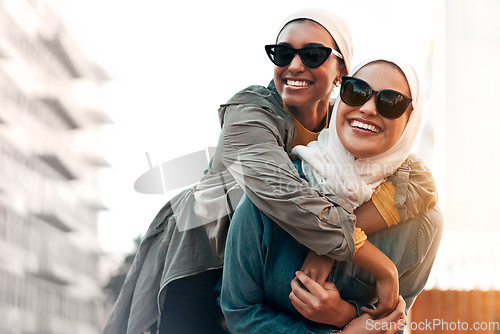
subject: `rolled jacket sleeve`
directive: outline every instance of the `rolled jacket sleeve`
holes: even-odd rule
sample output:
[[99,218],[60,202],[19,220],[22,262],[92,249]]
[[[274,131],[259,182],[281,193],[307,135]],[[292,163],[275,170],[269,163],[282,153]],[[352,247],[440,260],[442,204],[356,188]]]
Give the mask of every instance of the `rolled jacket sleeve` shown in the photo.
[[415,217],[420,213],[424,213],[431,209],[437,204],[438,196],[434,179],[430,170],[425,165],[422,160],[418,159],[415,155],[411,154],[408,158],[395,173],[388,177],[388,181],[392,182],[396,188],[396,193],[395,204],[398,209],[400,220],[402,222]]
[[262,106],[249,104],[226,105],[223,115],[221,134],[213,162],[213,168],[227,168],[255,205],[298,241],[321,255],[328,255],[338,260],[349,261],[353,259],[355,248],[353,236],[354,232],[355,216],[330,201],[324,196],[310,187],[299,175],[288,155],[287,150],[293,141],[294,129],[293,120],[276,114]]

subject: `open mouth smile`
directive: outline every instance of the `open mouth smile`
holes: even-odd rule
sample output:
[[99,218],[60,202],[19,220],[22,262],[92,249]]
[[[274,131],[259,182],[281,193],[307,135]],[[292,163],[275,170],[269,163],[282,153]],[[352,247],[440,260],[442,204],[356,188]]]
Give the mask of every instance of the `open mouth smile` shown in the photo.
[[298,80],[286,79],[284,80],[286,85],[292,87],[306,87],[310,85],[311,83],[311,82],[304,80]]
[[382,130],[380,128],[372,124],[365,123],[358,120],[349,120],[349,125],[353,128],[364,130],[368,131],[372,133],[378,133]]

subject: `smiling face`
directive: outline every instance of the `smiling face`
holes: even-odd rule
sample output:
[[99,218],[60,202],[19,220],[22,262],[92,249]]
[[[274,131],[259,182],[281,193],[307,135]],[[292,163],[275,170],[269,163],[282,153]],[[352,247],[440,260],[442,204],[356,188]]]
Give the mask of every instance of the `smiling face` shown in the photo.
[[[336,121],[336,129],[340,140],[344,146],[351,154],[357,158],[369,158],[385,152],[395,145],[403,132],[407,123],[412,106],[411,103],[407,108],[404,114],[400,117],[393,120],[382,117],[376,110],[375,101],[375,94],[373,94],[367,102],[360,106],[350,106],[341,101],[338,106]],[[380,61],[376,61],[368,64],[361,68],[354,76],[367,82],[374,90],[379,91],[385,89],[392,89],[411,97],[410,90],[406,78],[400,69],[391,63]]]
[[[282,67],[276,66],[274,72],[274,80],[278,91],[284,102],[288,107],[295,108],[314,108],[320,101],[328,103],[331,93],[338,78],[341,76],[339,62],[336,56],[332,55],[318,68],[309,68],[303,64],[299,56],[297,54],[289,65]],[[324,46],[339,50],[331,36],[321,25],[309,20],[300,20],[291,22],[284,27],[279,36],[277,42],[279,44],[285,44],[297,49],[307,46]]]

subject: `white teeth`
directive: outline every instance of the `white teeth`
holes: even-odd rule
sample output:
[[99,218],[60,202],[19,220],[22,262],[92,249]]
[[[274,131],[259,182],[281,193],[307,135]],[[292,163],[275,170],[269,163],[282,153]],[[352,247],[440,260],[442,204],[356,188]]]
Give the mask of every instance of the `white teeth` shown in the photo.
[[287,85],[292,86],[304,87],[308,85],[309,83],[305,81],[302,81],[290,80],[289,79],[286,81]]
[[373,125],[364,123],[361,122],[356,120],[352,120],[351,122],[351,126],[354,127],[362,129],[368,130],[374,133],[378,133],[380,130],[379,128]]

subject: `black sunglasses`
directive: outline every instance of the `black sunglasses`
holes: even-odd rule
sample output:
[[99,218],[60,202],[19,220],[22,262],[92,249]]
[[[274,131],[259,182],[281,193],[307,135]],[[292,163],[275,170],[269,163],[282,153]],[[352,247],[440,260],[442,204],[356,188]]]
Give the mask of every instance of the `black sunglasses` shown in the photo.
[[267,54],[270,59],[276,66],[281,67],[286,66],[291,63],[291,62],[297,53],[304,65],[310,68],[316,68],[320,66],[333,54],[342,59],[342,55],[337,51],[325,46],[308,46],[303,48],[297,49],[287,45],[279,44],[275,44],[273,45],[266,45],[265,48]]
[[385,89],[380,91],[376,91],[365,81],[361,79],[353,77],[343,76],[340,91],[340,97],[345,104],[352,106],[360,106],[367,102],[373,94],[376,94],[375,104],[378,112],[381,116],[390,119],[396,119],[403,115],[408,106],[412,102],[411,98],[395,90]]

